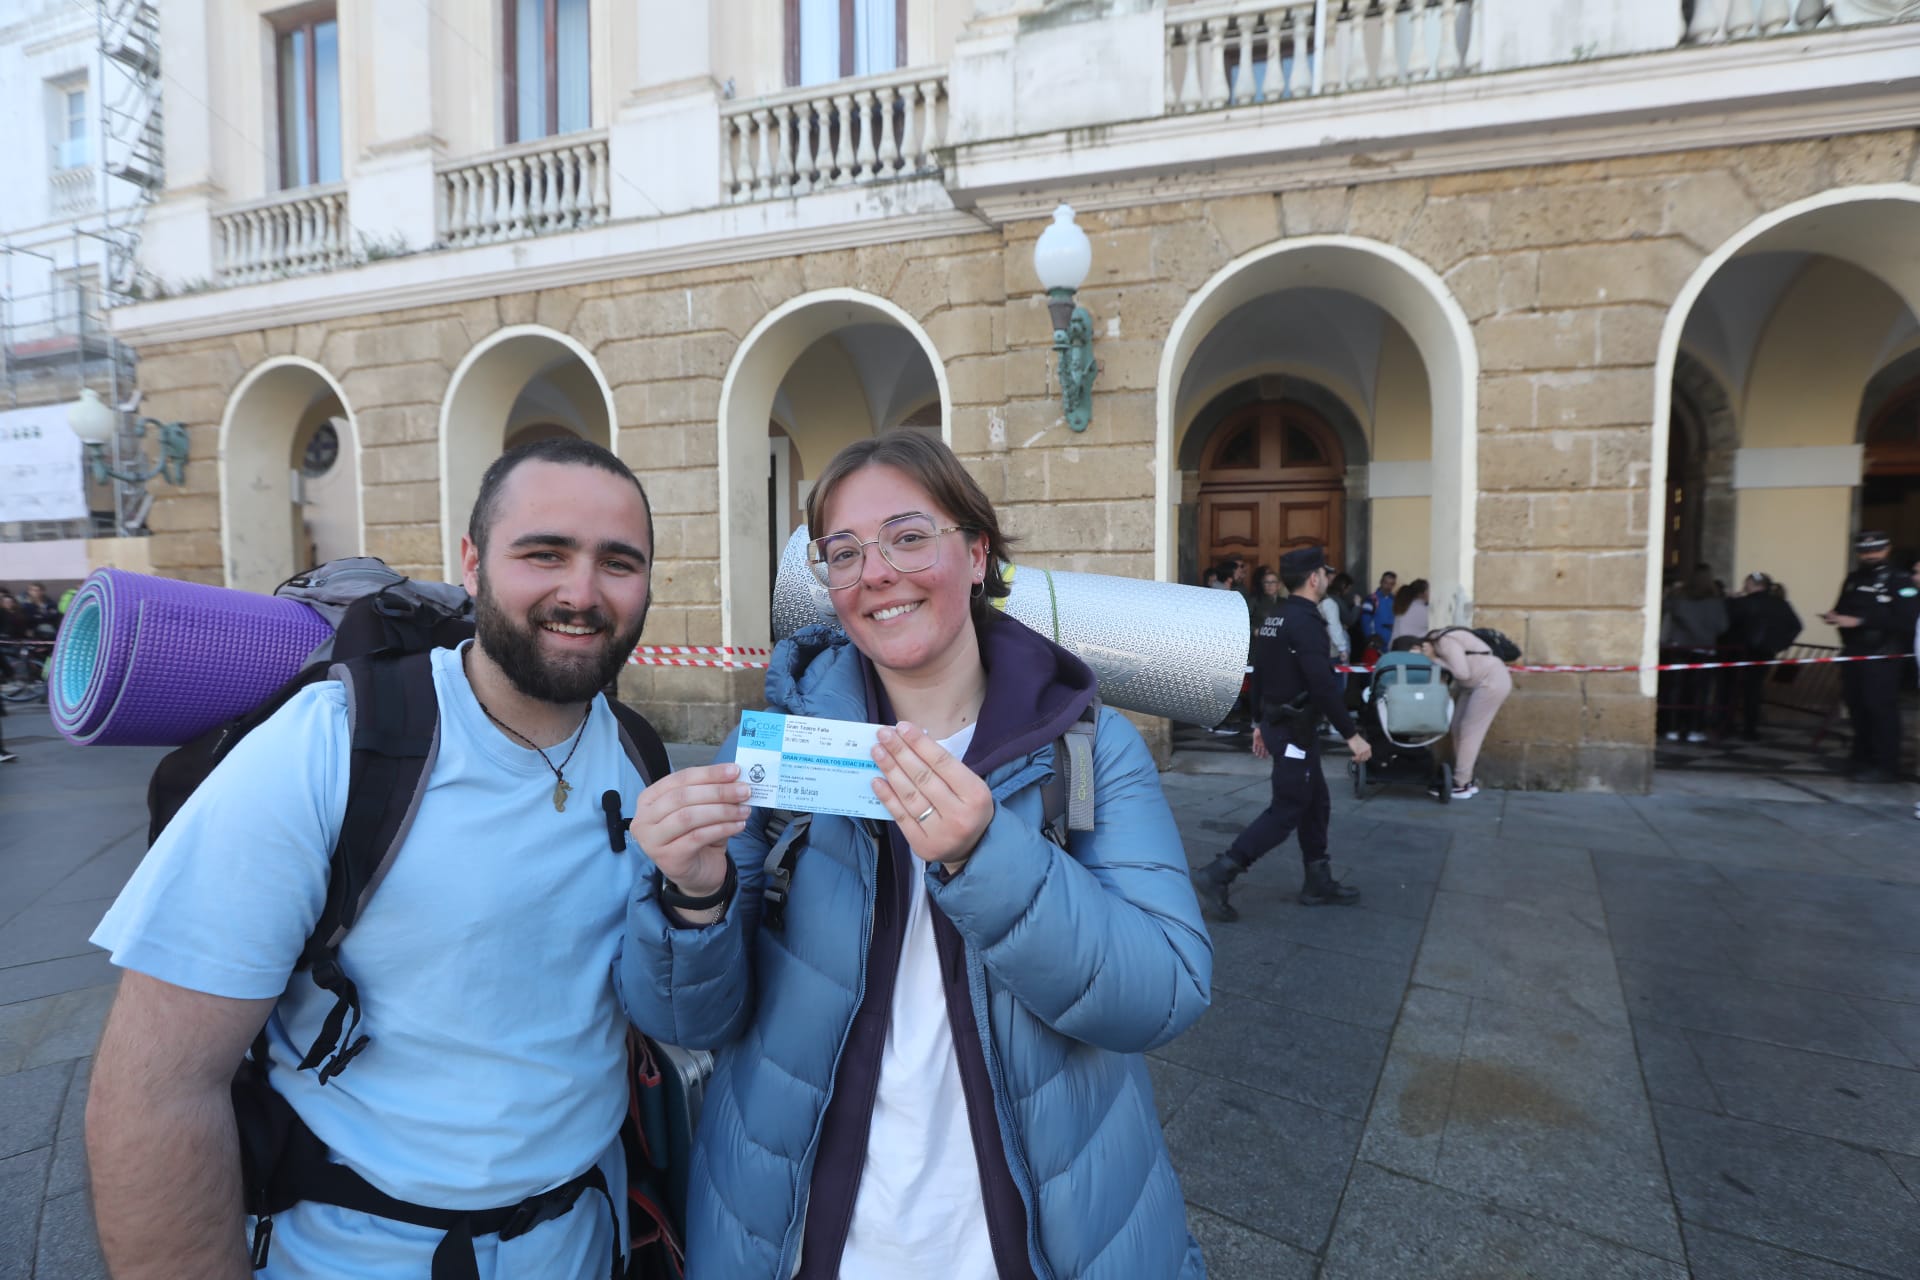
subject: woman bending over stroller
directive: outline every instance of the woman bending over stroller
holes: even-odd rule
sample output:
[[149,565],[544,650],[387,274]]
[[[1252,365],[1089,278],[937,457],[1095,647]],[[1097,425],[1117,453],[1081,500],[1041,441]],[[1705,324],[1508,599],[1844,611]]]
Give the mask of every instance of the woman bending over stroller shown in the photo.
[[1506,666],[1470,629],[1447,628],[1428,633],[1417,648],[1440,663],[1449,673],[1461,692],[1456,705],[1452,728],[1454,755],[1452,799],[1469,799],[1479,792],[1474,773],[1484,739],[1499,709],[1512,690],[1512,677]]

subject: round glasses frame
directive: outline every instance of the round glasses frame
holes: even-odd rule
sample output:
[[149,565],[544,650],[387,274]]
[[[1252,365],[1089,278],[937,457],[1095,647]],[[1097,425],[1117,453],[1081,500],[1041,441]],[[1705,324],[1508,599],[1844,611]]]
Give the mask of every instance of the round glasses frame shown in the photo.
[[[877,547],[884,561],[898,573],[918,573],[936,567],[940,560],[940,538],[946,533],[966,530],[962,525],[939,526],[929,517],[919,513],[910,513],[885,522],[879,531],[884,535],[890,526],[902,521],[923,519],[930,526],[933,541],[931,558],[924,564],[908,567],[896,562],[882,538],[860,541],[849,533],[833,534],[808,542],[808,567],[827,591],[839,591],[856,585],[864,573],[865,549],[870,546]],[[832,567],[826,558],[825,543],[841,543],[849,539],[859,554],[859,560],[847,562],[857,570],[849,581],[836,584],[831,581]]]

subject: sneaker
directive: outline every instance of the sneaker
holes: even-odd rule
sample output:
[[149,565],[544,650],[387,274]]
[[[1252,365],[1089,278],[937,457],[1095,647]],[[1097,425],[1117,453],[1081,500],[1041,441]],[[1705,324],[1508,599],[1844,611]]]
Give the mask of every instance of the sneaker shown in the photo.
[[[18,758],[16,754],[0,750],[0,764],[3,764],[15,762]],[[1920,812],[1916,812],[1916,816],[1920,816]]]
[[1691,731],[1686,736],[1687,743],[1704,743],[1708,741],[1708,735],[1702,731]]
[[1916,803],[1914,813],[1915,820],[1920,820],[1920,803]]
[[1669,742],[1677,742],[1681,740],[1681,734],[1677,731],[1669,730],[1664,735],[1665,740]]
[[1462,800],[1469,799],[1479,794],[1480,790],[1475,782],[1470,781],[1462,786],[1457,786],[1452,789],[1451,795],[1453,800]]

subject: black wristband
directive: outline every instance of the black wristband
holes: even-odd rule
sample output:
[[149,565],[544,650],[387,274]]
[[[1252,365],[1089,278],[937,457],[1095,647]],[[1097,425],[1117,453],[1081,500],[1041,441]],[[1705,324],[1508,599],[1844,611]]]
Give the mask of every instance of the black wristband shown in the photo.
[[689,896],[680,890],[662,875],[659,876],[658,895],[663,904],[678,911],[699,911],[721,906],[729,901],[737,889],[737,871],[729,856],[725,876],[720,887],[711,894],[700,897]]

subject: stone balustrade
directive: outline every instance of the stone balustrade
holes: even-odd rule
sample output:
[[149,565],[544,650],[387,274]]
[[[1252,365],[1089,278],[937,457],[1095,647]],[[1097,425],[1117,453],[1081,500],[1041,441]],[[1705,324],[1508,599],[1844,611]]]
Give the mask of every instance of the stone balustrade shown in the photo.
[[1208,0],[1169,8],[1166,12],[1168,109],[1182,113],[1442,79],[1478,71],[1481,0],[1298,0],[1292,3],[1252,0]]
[[522,143],[441,169],[438,175],[438,232],[442,245],[462,247],[565,231],[605,223],[610,213],[608,146],[605,131],[590,131]]
[[332,269],[349,264],[353,258],[346,186],[341,184],[324,187],[303,187],[218,213],[215,270],[221,284],[242,284]]
[[918,68],[806,87],[722,107],[722,198],[735,203],[803,195],[817,191],[937,173],[947,120],[947,81],[943,68]]
[[1920,7],[1907,0],[1695,0],[1682,6],[1686,43],[1705,44],[1730,42],[1887,21],[1920,21]]
[[49,176],[50,212],[57,219],[79,216],[92,212],[98,204],[98,174],[91,165],[54,170]]

